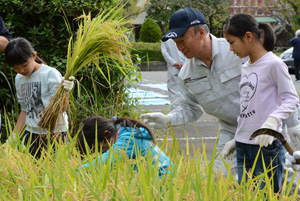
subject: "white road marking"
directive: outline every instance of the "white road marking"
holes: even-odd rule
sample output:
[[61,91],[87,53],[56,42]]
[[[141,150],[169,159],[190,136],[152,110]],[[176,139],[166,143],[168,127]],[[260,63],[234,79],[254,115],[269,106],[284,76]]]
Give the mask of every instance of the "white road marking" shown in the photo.
[[[214,140],[218,137],[191,137],[189,138],[179,138],[176,140],[182,141],[186,141],[187,139],[190,140]],[[159,141],[163,141],[166,139],[164,138],[159,138],[155,140]],[[172,141],[174,139],[172,138],[168,138],[168,141]]]

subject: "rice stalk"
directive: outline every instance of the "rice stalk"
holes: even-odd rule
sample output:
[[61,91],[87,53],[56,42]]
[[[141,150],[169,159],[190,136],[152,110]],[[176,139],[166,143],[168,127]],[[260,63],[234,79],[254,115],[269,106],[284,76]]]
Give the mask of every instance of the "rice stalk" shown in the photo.
[[[126,35],[126,30],[123,25],[127,23],[124,19],[118,17],[123,8],[118,8],[116,9],[111,9],[108,13],[103,12],[94,18],[91,17],[91,14],[84,14],[76,19],[81,21],[80,22],[76,35],[76,40],[71,36],[69,41],[67,57],[66,72],[64,77],[67,79],[71,76],[75,76],[77,72],[81,70],[83,67],[94,64],[104,77],[110,87],[110,76],[105,77],[105,75],[99,65],[99,60],[105,60],[105,65],[107,69],[111,69],[114,67],[120,70],[128,78],[124,70],[133,68],[133,66],[128,49],[130,47],[130,43]],[[58,89],[58,90],[45,110],[38,124],[39,128],[48,129],[52,133],[59,118],[69,105],[69,92],[64,90],[62,83]],[[106,61],[110,60],[115,66],[109,66],[109,62]]]

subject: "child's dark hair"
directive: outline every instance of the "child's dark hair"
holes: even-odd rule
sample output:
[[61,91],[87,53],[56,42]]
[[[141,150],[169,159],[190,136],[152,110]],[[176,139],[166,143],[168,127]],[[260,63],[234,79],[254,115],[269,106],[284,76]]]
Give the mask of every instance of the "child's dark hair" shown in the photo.
[[[93,116],[87,118],[83,120],[83,126],[80,132],[79,133],[78,139],[78,143],[80,151],[84,154],[88,152],[87,151],[85,144],[85,140],[91,152],[92,151],[94,151],[96,143],[95,140],[97,139],[98,146],[99,144],[110,142],[110,139],[116,135],[118,128],[117,130],[117,125],[119,125],[123,127],[129,127],[136,128],[139,133],[139,127],[142,127],[146,129],[151,137],[152,137],[153,142],[154,140],[153,135],[149,127],[140,121],[126,117],[118,118],[115,120],[108,119],[104,117],[100,116]],[[103,148],[102,149],[102,153],[103,152],[107,151]],[[96,139],[96,135],[97,133],[97,137]]]
[[[13,39],[7,44],[5,51],[5,58],[8,65],[12,67],[17,65],[21,65],[27,62],[29,58],[31,58],[33,57],[33,53],[36,52],[32,46],[29,41],[24,38],[20,37]],[[42,64],[42,63],[46,64],[42,59],[37,56],[36,57],[36,62]]]
[[[223,29],[224,33],[230,34],[230,35],[242,38],[246,33],[246,32],[250,32],[257,36],[258,39],[263,38],[263,47],[268,51],[272,51],[274,48],[276,40],[276,38],[272,28],[269,24],[265,23],[258,23],[258,22],[252,15],[240,13],[235,15],[225,24],[225,25]],[[262,37],[261,34],[261,30],[262,28],[264,34]]]

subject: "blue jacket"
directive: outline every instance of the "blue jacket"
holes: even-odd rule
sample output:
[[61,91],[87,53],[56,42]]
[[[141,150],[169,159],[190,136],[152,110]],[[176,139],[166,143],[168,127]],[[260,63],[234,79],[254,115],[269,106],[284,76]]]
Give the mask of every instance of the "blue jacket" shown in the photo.
[[295,59],[300,59],[300,36],[296,37],[290,40],[289,43],[291,45],[295,48],[293,48],[293,53],[292,57]]
[[[133,159],[137,158],[138,154],[141,154],[141,156],[145,156],[148,154],[152,154],[153,158],[152,165],[154,166],[158,161],[159,171],[159,177],[161,178],[164,173],[169,172],[168,168],[170,164],[172,168],[173,165],[170,160],[162,150],[152,142],[152,138],[146,129],[141,127],[139,129],[139,134],[136,129],[129,127],[121,127],[119,133],[117,141],[113,144],[112,149],[115,153],[111,155],[113,162],[115,157],[118,153],[118,149],[125,151],[129,158]],[[103,163],[107,163],[109,155],[110,149],[104,153],[92,162],[93,167],[96,163],[101,164],[101,158]],[[88,164],[82,165],[85,167],[89,167],[90,163],[86,163]]]

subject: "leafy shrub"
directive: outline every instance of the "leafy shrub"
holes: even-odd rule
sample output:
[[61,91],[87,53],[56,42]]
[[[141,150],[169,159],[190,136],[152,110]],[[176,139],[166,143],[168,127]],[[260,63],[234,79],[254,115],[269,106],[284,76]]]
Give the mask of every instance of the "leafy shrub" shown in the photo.
[[[2,0],[0,3],[0,7],[5,9],[0,9],[0,15],[3,19],[7,28],[14,37],[24,37],[32,43],[40,56],[43,59],[54,67],[63,67],[61,62],[66,56],[68,41],[70,34],[67,29],[63,16],[65,15],[71,25],[72,31],[74,34],[78,27],[77,21],[74,19],[80,16],[84,12],[91,12],[93,17],[100,11],[108,7],[108,5],[114,6],[115,4],[110,0],[104,1],[85,0],[87,1],[77,0],[70,1],[68,0],[59,0],[45,1],[35,0],[29,1],[13,0],[15,1],[7,0]],[[59,61],[52,59],[54,58],[60,58]]]
[[79,126],[78,122],[87,117],[87,115],[99,115],[104,116],[108,118],[115,116],[132,116],[132,106],[136,103],[129,100],[129,93],[126,89],[130,87],[140,80],[141,76],[139,72],[135,71],[130,71],[123,69],[131,78],[130,83],[126,82],[126,78],[120,69],[114,68],[109,70],[104,68],[102,70],[105,76],[110,78],[111,87],[107,82],[95,65],[81,69],[79,79],[77,83],[77,87],[73,90],[73,96],[71,99],[73,104],[75,104],[71,106],[71,114],[68,115],[73,117],[71,123],[72,127],[75,132]]
[[140,41],[144,42],[148,42],[152,43],[159,42],[161,38],[162,34],[161,30],[157,23],[152,19],[151,18],[147,18],[144,23],[141,27],[140,34]]
[[[137,43],[133,43],[133,49],[131,52],[132,55],[138,55],[141,59],[142,62],[153,61],[164,61],[164,59],[161,52],[161,43],[153,43],[135,42]],[[134,58],[133,59],[134,61]]]

